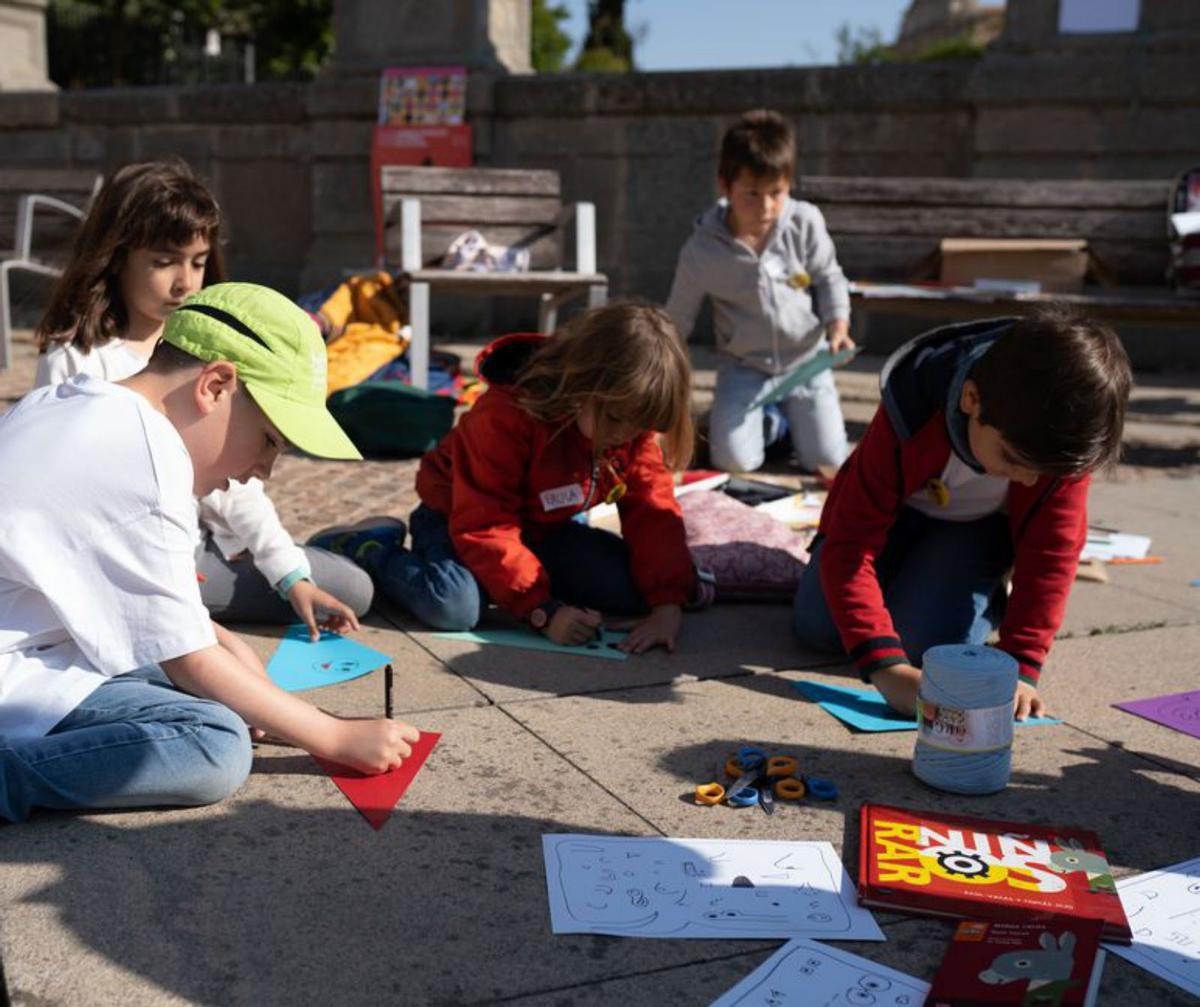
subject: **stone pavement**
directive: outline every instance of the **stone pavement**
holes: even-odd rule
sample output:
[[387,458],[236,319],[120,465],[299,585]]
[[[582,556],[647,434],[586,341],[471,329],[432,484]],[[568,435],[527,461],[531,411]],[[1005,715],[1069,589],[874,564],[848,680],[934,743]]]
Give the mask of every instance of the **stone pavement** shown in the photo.
[[[1130,434],[1132,463],[1095,487],[1092,521],[1151,535],[1162,566],[1112,567],[1110,584],[1077,583],[1062,636],[1048,664],[1043,694],[1064,725],[1017,732],[1012,785],[1000,795],[966,800],[926,789],[910,775],[912,734],[855,734],[797,695],[790,680],[853,681],[849,669],[791,643],[787,606],[724,606],[687,618],[679,651],[614,662],[464,645],[440,639],[393,612],[372,616],[360,639],[396,658],[398,716],[444,737],[383,830],[370,830],[308,756],[282,746],[259,746],[251,780],[234,799],[208,809],[80,816],[42,815],[25,825],[0,828],[0,951],[13,1004],[518,1004],[524,1006],[706,1004],[763,960],[779,942],[643,940],[550,934],[539,837],[547,831],[829,840],[854,873],[858,806],[865,800],[1091,828],[1100,834],[1120,875],[1144,871],[1200,853],[1200,741],[1112,709],[1111,702],[1193,688],[1200,635],[1200,539],[1194,532],[1200,399],[1194,375],[1154,377],[1139,389]],[[331,464],[288,456],[278,466],[271,490],[288,526],[300,537],[325,524],[378,512],[405,513],[412,504],[413,463]],[[799,752],[812,772],[837,779],[842,797],[832,805],[782,806],[774,816],[695,806],[687,797],[722,755],[743,742]],[[946,922],[879,913],[888,941],[840,946],[909,973],[929,977],[952,931]],[[1111,955],[1100,992],[1100,1004],[1181,1006],[1194,1000]],[[359,716],[382,710],[379,672],[308,696],[333,712]],[[838,376],[852,428],[870,414],[876,359]],[[19,342],[17,369],[0,378],[0,397],[20,395],[33,369],[29,346]],[[265,658],[281,630],[259,628],[246,636]],[[711,371],[700,368],[698,395],[711,388]]]

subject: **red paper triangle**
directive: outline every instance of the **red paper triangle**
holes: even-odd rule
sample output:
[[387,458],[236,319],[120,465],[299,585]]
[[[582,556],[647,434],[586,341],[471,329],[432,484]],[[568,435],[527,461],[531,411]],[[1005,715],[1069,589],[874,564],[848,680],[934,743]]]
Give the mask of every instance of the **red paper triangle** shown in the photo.
[[328,760],[313,756],[351,803],[377,831],[381,829],[441,736],[439,732],[422,732],[418,740],[412,744],[412,753],[398,768],[378,775],[368,776]]

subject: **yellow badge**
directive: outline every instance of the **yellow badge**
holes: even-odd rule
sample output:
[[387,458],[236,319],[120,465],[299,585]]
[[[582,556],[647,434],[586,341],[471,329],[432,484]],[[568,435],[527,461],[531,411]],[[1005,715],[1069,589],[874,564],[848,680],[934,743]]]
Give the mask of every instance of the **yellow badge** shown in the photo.
[[787,281],[788,285],[797,290],[806,289],[811,285],[811,278],[807,272],[800,270],[789,277]]
[[925,491],[929,499],[938,507],[946,507],[950,501],[950,494],[949,490],[943,481],[937,478],[933,478],[928,481],[925,486]]

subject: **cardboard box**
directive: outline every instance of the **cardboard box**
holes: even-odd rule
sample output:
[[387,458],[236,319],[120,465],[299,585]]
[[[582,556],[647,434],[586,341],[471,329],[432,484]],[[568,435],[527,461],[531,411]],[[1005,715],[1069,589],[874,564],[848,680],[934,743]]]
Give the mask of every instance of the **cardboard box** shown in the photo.
[[986,239],[944,238],[940,245],[940,282],[954,286],[973,286],[976,280],[1009,280],[1038,282],[1043,292],[1076,292],[1081,289],[1089,261],[1087,243],[1084,239]]

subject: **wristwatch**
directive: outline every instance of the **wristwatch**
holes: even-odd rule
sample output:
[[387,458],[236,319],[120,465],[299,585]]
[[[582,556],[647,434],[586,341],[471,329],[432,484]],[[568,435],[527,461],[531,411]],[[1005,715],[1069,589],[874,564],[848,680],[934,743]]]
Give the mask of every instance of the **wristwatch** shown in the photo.
[[563,603],[553,599],[549,599],[530,611],[529,621],[533,628],[540,631],[547,626],[557,611],[562,607]]

